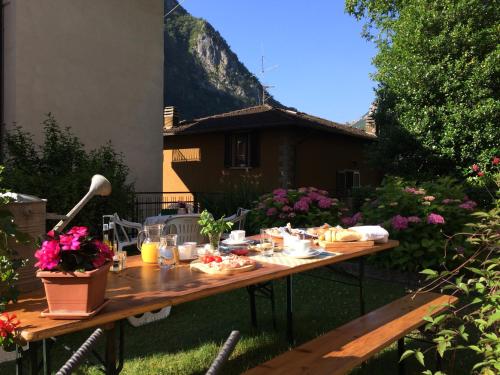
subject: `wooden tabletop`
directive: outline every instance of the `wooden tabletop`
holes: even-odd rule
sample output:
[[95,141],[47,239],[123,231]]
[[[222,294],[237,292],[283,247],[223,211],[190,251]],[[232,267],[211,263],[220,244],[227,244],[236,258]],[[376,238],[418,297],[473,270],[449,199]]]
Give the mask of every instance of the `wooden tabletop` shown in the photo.
[[16,314],[21,322],[20,336],[23,341],[28,342],[69,333],[114,322],[124,318],[169,306],[199,299],[212,295],[275,279],[327,265],[397,247],[398,241],[391,240],[387,243],[364,248],[336,250],[337,255],[312,260],[306,263],[291,266],[287,265],[259,262],[257,268],[251,271],[227,276],[216,276],[192,271],[187,264],[165,271],[154,265],[144,264],[138,255],[127,258],[127,267],[122,273],[109,273],[106,297],[111,300],[103,310],[93,318],[82,320],[55,320],[41,317],[39,313],[47,307],[44,291],[40,290],[21,296],[18,302],[10,306],[8,312]]

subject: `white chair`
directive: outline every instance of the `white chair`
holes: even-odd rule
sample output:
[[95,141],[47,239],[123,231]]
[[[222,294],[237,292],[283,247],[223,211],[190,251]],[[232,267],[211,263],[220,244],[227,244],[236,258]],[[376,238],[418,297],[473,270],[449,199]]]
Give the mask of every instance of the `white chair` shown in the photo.
[[233,223],[233,225],[232,229],[234,230],[238,229],[239,230],[244,230],[245,228],[246,218],[250,210],[242,208],[238,208],[236,214],[234,214],[226,218],[225,217],[225,221],[229,221]]
[[190,215],[180,215],[173,217],[169,219],[165,222],[164,233],[177,234],[177,243],[182,244],[185,242],[193,242],[202,243],[206,242],[206,238],[200,234],[201,227],[198,222],[200,215],[196,214]]
[[124,247],[132,245],[136,245],[138,232],[140,232],[143,228],[142,224],[121,219],[116,212],[112,215],[103,215],[103,222],[105,218],[114,224],[114,236],[113,240],[117,245],[117,250],[121,251]]

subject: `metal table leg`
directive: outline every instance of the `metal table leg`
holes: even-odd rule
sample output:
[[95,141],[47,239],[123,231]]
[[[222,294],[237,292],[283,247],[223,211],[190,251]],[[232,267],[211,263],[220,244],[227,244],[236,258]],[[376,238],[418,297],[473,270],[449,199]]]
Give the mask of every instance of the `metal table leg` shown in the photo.
[[39,370],[38,353],[39,342],[34,341],[36,342],[30,342],[29,345],[28,353],[30,365],[30,373],[33,375],[38,375]]
[[17,346],[16,349],[16,375],[22,375],[23,373],[23,350],[21,346]]
[[365,309],[364,288],[364,282],[365,266],[364,257],[360,257],[362,258],[359,258],[359,289],[360,309],[360,315],[364,315],[365,313]]
[[257,321],[256,308],[255,287],[254,285],[247,286],[247,290],[249,294],[250,301],[250,305],[251,323],[253,328],[257,328]]
[[404,375],[405,373],[405,365],[404,361],[400,361],[400,359],[404,352],[404,337],[400,338],[397,343],[398,359],[398,374],[400,375]]
[[46,375],[50,375],[51,373],[50,351],[50,344],[49,340],[45,339],[42,341],[42,345],[43,365],[43,374]]
[[292,296],[293,293],[292,288],[292,276],[290,275],[286,277],[286,305],[287,327],[287,338],[290,345],[294,344],[293,325],[293,316],[292,311],[293,313]]
[[112,323],[111,327],[106,327],[105,330],[106,336],[105,359],[105,371],[106,375],[115,375],[116,373],[116,325]]

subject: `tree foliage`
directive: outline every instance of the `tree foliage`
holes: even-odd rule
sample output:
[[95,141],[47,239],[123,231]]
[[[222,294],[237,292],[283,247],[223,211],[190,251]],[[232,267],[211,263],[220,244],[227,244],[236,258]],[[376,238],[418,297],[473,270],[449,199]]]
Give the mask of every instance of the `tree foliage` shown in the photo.
[[122,155],[116,152],[109,143],[87,152],[78,138],[71,133],[70,128],[61,128],[53,116],[49,114],[42,124],[44,129],[44,143],[39,146],[34,143],[30,134],[18,127],[6,135],[7,153],[5,163],[4,183],[6,187],[13,191],[37,196],[47,199],[47,212],[65,214],[87,193],[93,174],[103,174],[112,183],[112,194],[108,197],[94,197],[74,219],[74,223],[88,226],[93,230],[97,229],[103,214],[118,212],[121,216],[130,217],[133,209],[133,184],[126,181],[130,170],[124,163]]
[[500,46],[498,42],[500,5],[498,0],[346,0],[346,11],[361,20],[365,20],[364,35],[375,42],[379,50],[373,62],[377,70],[373,77],[379,84],[377,90],[378,109],[376,119],[380,129],[380,141],[373,156],[391,173],[406,176],[433,176],[437,174],[463,174],[474,161],[487,161],[498,152],[500,145],[500,109],[499,92]]

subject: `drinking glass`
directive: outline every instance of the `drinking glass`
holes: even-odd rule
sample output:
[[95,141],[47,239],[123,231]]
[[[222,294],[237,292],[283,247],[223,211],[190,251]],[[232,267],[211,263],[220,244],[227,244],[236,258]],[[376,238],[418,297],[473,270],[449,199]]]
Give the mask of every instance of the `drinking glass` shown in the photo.
[[177,234],[169,234],[167,235],[161,236],[159,248],[158,253],[158,263],[161,269],[170,269],[174,267],[178,261],[178,257],[176,253],[177,251]]
[[260,244],[262,252],[264,256],[269,256],[269,257],[273,256],[274,250],[274,242],[271,235],[267,233],[266,229],[261,229],[260,232]]

